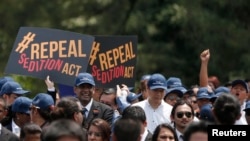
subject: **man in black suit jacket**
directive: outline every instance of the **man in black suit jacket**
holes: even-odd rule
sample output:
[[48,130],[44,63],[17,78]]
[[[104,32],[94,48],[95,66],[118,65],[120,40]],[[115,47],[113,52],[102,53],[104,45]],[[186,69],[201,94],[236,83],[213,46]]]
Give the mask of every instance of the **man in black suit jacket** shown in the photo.
[[95,82],[93,77],[90,73],[84,72],[83,73],[79,73],[75,80],[74,92],[81,103],[83,107],[83,112],[84,118],[85,116],[82,126],[87,129],[91,121],[96,118],[101,118],[105,120],[111,125],[112,123],[113,112],[112,108],[106,105],[96,101],[92,98],[93,93],[94,95],[95,89]]
[[18,135],[17,137],[14,133],[13,133],[4,127],[0,125],[1,126],[0,135],[0,140],[3,141],[19,141]]

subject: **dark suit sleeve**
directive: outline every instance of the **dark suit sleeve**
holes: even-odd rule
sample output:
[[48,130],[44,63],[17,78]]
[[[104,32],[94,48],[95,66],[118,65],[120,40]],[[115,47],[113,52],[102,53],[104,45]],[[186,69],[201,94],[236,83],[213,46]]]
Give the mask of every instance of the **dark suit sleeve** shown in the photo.
[[11,134],[10,139],[9,141],[19,141],[19,139],[16,135],[12,135]]
[[19,137],[17,136],[13,133],[4,127],[2,125],[2,129],[0,137],[0,141],[4,140],[5,141],[5,140],[8,141],[19,141]]
[[47,90],[47,94],[51,95],[55,103],[56,103],[56,98],[57,90],[53,91],[51,91]]
[[111,127],[112,123],[113,117],[114,112],[113,109],[108,106],[105,105],[106,107],[103,114],[103,119],[107,121],[110,125]]

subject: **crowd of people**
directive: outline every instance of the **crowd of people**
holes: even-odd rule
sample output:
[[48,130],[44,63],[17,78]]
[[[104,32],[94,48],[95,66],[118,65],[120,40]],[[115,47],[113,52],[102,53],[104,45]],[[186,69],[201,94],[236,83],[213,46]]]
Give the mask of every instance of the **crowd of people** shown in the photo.
[[9,76],[0,77],[0,141],[199,141],[208,141],[208,136],[207,129],[209,125],[246,125],[250,124],[250,105],[249,86],[248,81],[241,79],[236,79],[231,82],[223,85],[219,81],[215,76],[209,77],[208,72],[208,64],[210,56],[209,50],[204,50],[200,55],[201,64],[199,82],[195,85],[189,88],[185,87],[180,77],[167,77],[160,73],[146,74],[141,77],[140,84],[138,91],[133,91],[124,84],[119,84],[114,88],[108,88],[96,87],[95,81],[91,73],[85,72],[79,73],[76,77],[73,89],[76,96],[68,96],[60,97],[60,93],[56,88],[54,83],[47,77],[45,81],[47,88],[46,92],[40,92],[30,99],[28,90],[23,89],[22,85]]

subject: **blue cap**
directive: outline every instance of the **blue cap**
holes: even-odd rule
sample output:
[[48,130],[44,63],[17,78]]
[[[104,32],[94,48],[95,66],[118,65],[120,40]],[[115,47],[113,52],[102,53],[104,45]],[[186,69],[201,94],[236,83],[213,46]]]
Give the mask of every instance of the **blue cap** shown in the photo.
[[31,99],[27,97],[22,96],[17,98],[16,98],[12,105],[11,109],[13,112],[22,113],[30,114],[30,106],[32,102],[32,99]]
[[167,81],[167,88],[181,87],[182,87],[182,83],[180,78],[176,77],[169,77]]
[[166,95],[168,95],[170,93],[174,93],[178,94],[178,97],[182,97],[185,92],[186,94],[187,89],[183,87],[173,87],[175,88],[167,89],[167,91]]
[[141,96],[141,94],[137,94],[130,92],[132,93],[128,94],[126,100],[127,98],[127,102],[131,103],[137,99],[138,99],[139,96]]
[[212,112],[212,105],[210,104],[206,104],[202,106],[200,110],[200,118],[201,120],[205,120],[208,121],[213,122],[214,120]]
[[230,93],[230,89],[228,87],[222,86],[220,86],[214,90],[215,95],[218,93],[222,92],[226,93]]
[[50,106],[54,105],[54,101],[51,95],[44,93],[39,93],[33,98],[32,103],[32,105],[39,108],[43,110],[45,110],[49,109]]
[[23,89],[19,83],[14,81],[7,81],[2,87],[0,94],[0,95],[7,94],[13,94],[11,93],[19,95],[27,94],[30,92],[26,90],[23,90]]
[[211,97],[211,96],[207,88],[208,87],[203,87],[199,88],[199,89],[197,93],[197,99],[203,99],[201,98],[210,99]]
[[247,101],[245,107],[244,111],[249,110],[250,110],[250,101]]
[[233,81],[232,82],[232,87],[236,86],[238,84],[242,85],[246,90],[248,93],[249,91],[249,87],[247,83],[248,82],[243,81],[245,80],[238,79]]
[[146,74],[142,76],[140,81],[149,80],[149,79],[151,75],[150,74]]
[[12,77],[8,76],[3,76],[5,77],[1,77],[0,80],[0,91],[2,87],[7,81],[14,81]]
[[75,86],[78,86],[82,84],[87,83],[92,85],[95,86],[95,82],[93,77],[90,73],[84,72],[83,73],[79,73],[75,80]]
[[162,74],[156,73],[157,74],[152,74],[149,80],[148,81],[147,86],[148,84],[149,89],[151,89],[151,90],[160,88],[166,90],[167,90],[166,83],[166,79]]

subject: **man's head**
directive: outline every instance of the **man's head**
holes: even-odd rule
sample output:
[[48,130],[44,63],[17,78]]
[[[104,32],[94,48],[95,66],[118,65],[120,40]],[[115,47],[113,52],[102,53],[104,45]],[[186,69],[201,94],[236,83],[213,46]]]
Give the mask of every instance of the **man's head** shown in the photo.
[[[137,120],[129,118],[128,119],[121,118],[117,120],[114,125],[114,130],[112,134],[112,140],[115,141],[139,141],[141,137],[141,124]],[[131,128],[132,127],[134,128]]]
[[213,114],[216,121],[217,122],[220,124],[229,125],[233,125],[237,119],[238,120],[241,116],[241,105],[238,99],[233,95],[227,93],[223,93],[215,100],[213,108]]
[[15,115],[14,118],[15,121],[18,126],[21,127],[25,124],[30,122],[30,107],[32,100],[30,98],[22,96],[23,97],[18,97],[13,103],[11,109],[14,115]]
[[199,89],[197,93],[197,103],[200,109],[203,105],[210,103],[211,94],[209,92],[207,87],[203,87],[199,88]]
[[147,127],[146,116],[145,112],[141,107],[137,106],[129,106],[125,108],[122,114],[122,118],[127,119],[133,119],[137,120],[141,122],[142,134],[144,131],[145,127]]
[[166,93],[164,99],[164,101],[173,106],[178,100],[182,98],[184,93],[187,91],[184,87],[180,86],[177,87],[169,88]]
[[176,128],[180,131],[184,128],[190,123],[193,121],[194,117],[194,111],[192,105],[188,102],[184,100],[181,100],[177,102],[173,107],[171,113],[171,119],[174,123]]
[[83,106],[85,106],[90,102],[95,91],[95,82],[93,77],[90,73],[84,72],[83,73],[79,73],[75,80],[75,82],[74,91],[77,96],[81,102]]
[[28,123],[24,125],[21,129],[20,137],[21,141],[40,141],[40,135],[41,137],[42,129],[37,124],[33,123]]
[[249,88],[248,84],[243,80],[239,79],[232,81],[232,87],[230,92],[234,95],[240,100],[241,104],[243,104],[245,100],[246,100],[248,96]]
[[39,93],[33,98],[32,103],[30,109],[31,107],[31,121],[35,122],[34,121],[38,118],[36,117],[40,117],[44,119],[44,120],[48,120],[50,117],[50,112],[53,110],[54,106],[54,102],[53,98],[49,94],[43,93]]
[[17,97],[30,93],[28,92],[30,91],[24,90],[23,89],[19,83],[14,81],[7,81],[2,87],[0,94],[6,101],[6,102],[8,106],[12,105],[12,104]]
[[47,126],[46,130],[43,130],[42,133],[41,137],[42,141],[60,141],[64,140],[77,141],[85,141],[86,139],[86,138],[81,126],[75,122],[71,120],[67,119],[61,119],[59,120],[54,121],[48,126]]
[[116,101],[116,89],[112,88],[105,88],[102,93],[100,98],[100,102],[109,106],[114,110],[117,110],[118,107]]
[[81,125],[84,119],[83,120],[82,108],[79,99],[76,98],[71,96],[67,96],[69,97],[64,97],[60,99],[51,114],[51,117],[54,122],[54,120],[63,119],[69,119],[73,120]]
[[148,81],[147,86],[148,84],[149,93],[149,97],[148,97],[150,101],[161,102],[164,97],[165,93],[167,89],[166,85],[166,81],[165,77],[161,74],[157,73],[156,74],[152,74],[149,80]]

